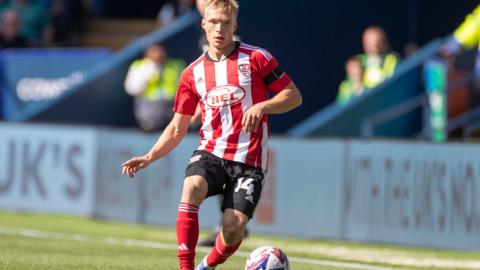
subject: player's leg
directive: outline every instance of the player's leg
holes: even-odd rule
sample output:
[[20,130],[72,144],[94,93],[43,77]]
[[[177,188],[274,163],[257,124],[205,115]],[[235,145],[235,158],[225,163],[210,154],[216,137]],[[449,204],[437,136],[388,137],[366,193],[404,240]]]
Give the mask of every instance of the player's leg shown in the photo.
[[225,189],[222,208],[224,212],[222,219],[221,233],[219,233],[216,239],[215,244],[210,253],[203,259],[201,264],[197,268],[197,270],[212,269],[222,263],[238,249],[243,239],[246,225],[252,217],[256,206],[260,198],[262,187],[262,183],[264,176],[261,170],[254,169],[243,166],[234,165],[232,166],[227,166],[227,170],[232,169],[231,171],[240,172],[240,177],[235,174],[229,174],[233,176],[231,181]]
[[[221,225],[221,219],[219,223],[213,229],[212,233],[204,239],[200,240],[198,243],[199,246],[212,247],[215,245],[216,238],[220,231]],[[216,196],[218,203],[220,209],[224,201],[223,200],[224,196],[221,194],[220,194]]]
[[244,237],[245,228],[249,220],[247,216],[241,212],[237,210],[233,209],[226,209],[223,214],[222,219],[222,224],[220,232],[218,238],[216,239],[221,240],[222,244],[228,247],[232,247],[240,244]]
[[225,209],[225,210],[222,216],[222,222],[220,231],[217,235],[214,246],[211,251],[202,261],[197,267],[196,270],[208,270],[215,269],[216,266],[225,262],[230,256],[234,254],[241,244],[244,236],[245,227],[249,220],[248,216],[237,210],[231,209]]
[[[215,245],[216,239],[220,231],[222,221],[220,219],[220,223],[214,227],[212,233],[205,238],[199,241],[197,245],[207,247],[212,247]],[[223,198],[224,198],[222,194],[220,194],[215,197],[217,197],[219,206],[223,205]],[[248,238],[249,232],[248,227],[246,227],[244,231],[244,238]]]
[[208,185],[204,177],[198,175],[194,175],[185,178],[184,183],[183,190],[179,206],[176,225],[178,248],[178,256],[181,270],[192,270],[194,266],[195,250],[198,239],[199,232],[198,211],[200,205],[207,195]]
[[185,172],[186,177],[184,183],[179,209],[177,223],[178,256],[181,270],[193,270],[194,266],[195,250],[198,239],[199,230],[198,213],[199,207],[205,198],[217,194],[221,191],[224,184],[225,174],[220,159],[210,154],[203,151],[195,151],[190,160]]
[[206,260],[207,264],[211,266],[215,266],[224,263],[228,257],[230,257],[239,247],[243,239],[244,235],[245,228],[248,222],[248,216],[237,210],[231,209],[225,209],[222,219],[222,223],[220,232],[217,236],[215,243],[215,245],[212,249]]

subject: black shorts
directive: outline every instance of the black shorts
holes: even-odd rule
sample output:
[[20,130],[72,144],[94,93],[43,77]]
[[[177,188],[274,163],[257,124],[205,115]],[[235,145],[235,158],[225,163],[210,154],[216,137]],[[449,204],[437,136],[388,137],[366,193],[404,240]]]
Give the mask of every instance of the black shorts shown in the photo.
[[208,187],[207,197],[222,194],[224,197],[222,205],[222,212],[226,209],[235,209],[245,214],[251,219],[261,194],[264,175],[263,171],[259,168],[254,167],[238,162],[225,160],[218,157],[205,151],[198,150],[193,153],[185,172],[185,177],[197,175],[204,177],[207,181]]

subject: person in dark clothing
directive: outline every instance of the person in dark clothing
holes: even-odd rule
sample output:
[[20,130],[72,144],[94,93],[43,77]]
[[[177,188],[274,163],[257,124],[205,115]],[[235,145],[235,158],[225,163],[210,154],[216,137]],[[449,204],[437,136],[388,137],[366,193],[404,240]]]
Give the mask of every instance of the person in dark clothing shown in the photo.
[[0,38],[0,49],[13,48],[22,48],[27,47],[27,43],[25,39],[20,35],[21,24],[21,20],[19,14],[14,10],[6,10],[2,15],[1,19]]

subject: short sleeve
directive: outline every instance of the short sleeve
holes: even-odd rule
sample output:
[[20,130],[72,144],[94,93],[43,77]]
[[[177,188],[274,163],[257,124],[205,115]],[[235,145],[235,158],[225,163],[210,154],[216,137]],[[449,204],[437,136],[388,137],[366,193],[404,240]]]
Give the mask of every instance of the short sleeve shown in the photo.
[[194,115],[198,102],[198,95],[194,91],[190,83],[188,72],[184,71],[181,76],[178,88],[176,95],[173,111],[180,114],[190,115]]
[[258,66],[259,74],[262,78],[264,82],[268,85],[269,89],[276,93],[280,92],[288,86],[292,81],[288,74],[282,70],[279,64],[275,58],[267,51],[260,48],[255,51],[254,57],[256,62]]

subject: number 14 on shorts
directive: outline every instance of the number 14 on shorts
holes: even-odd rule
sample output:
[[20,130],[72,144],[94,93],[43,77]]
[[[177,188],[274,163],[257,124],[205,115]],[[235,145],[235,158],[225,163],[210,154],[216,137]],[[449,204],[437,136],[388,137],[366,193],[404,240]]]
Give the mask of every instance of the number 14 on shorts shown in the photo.
[[244,189],[246,191],[246,195],[245,199],[253,203],[253,197],[252,195],[254,191],[254,186],[253,181],[256,181],[252,178],[248,178],[242,177],[237,179],[237,183],[235,188],[235,192],[239,192],[241,190],[239,189]]

